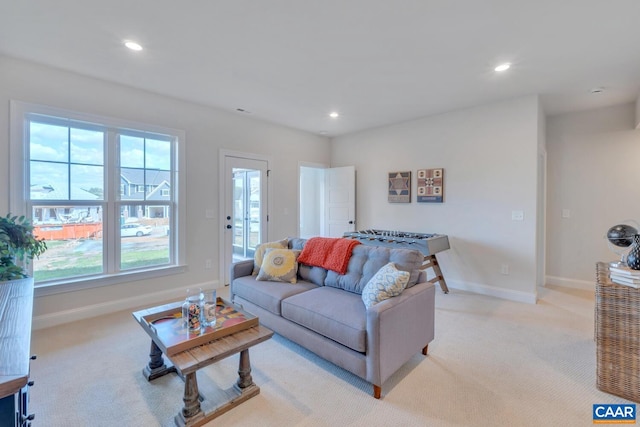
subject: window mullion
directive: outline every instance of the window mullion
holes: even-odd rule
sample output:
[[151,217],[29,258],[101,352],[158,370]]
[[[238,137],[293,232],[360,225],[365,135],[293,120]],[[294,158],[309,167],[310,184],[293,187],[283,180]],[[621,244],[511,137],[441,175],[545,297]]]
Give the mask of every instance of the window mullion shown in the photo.
[[116,273],[119,271],[120,259],[120,239],[117,238],[117,229],[114,224],[118,222],[120,208],[118,203],[119,195],[119,185],[118,185],[120,170],[118,151],[119,143],[117,132],[112,129],[107,129],[106,133],[105,162],[106,167],[105,186],[105,191],[107,206],[107,219],[104,223],[104,232],[106,237],[104,240],[104,252],[106,255],[104,261],[105,267],[105,271],[109,273]]

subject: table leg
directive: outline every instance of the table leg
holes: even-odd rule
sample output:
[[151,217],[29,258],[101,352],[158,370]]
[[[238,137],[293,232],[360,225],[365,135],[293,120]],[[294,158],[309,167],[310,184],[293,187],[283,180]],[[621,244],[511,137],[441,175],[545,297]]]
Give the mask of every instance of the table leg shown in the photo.
[[161,350],[152,339],[150,350],[150,360],[147,366],[143,370],[143,374],[148,381],[152,381],[152,380],[172,372],[176,372],[176,368],[172,366],[167,367],[164,362]]
[[182,413],[185,418],[189,418],[195,416],[201,410],[200,406],[199,395],[196,373],[193,372],[186,375],[185,380],[185,385],[183,401],[184,401],[184,408],[182,409]]
[[239,368],[238,370],[239,378],[237,382],[237,386],[241,389],[244,389],[254,384],[253,383],[251,373],[249,353],[248,348],[240,352]]
[[435,255],[431,255],[424,257],[424,264],[420,268],[421,270],[425,270],[432,267],[435,277],[428,281],[435,284],[435,283],[439,282],[440,286],[442,290],[445,294],[449,293],[449,290],[440,267],[438,263],[437,259]]
[[183,400],[184,406],[180,412],[174,418],[177,426],[185,426],[200,425],[202,419],[204,419],[205,415],[201,408],[197,381],[196,372],[187,373],[184,379],[185,383]]

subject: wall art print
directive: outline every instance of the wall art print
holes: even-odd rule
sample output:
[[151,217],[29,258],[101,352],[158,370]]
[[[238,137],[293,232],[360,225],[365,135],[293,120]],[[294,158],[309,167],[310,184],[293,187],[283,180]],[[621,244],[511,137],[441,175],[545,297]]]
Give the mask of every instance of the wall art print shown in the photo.
[[411,174],[410,170],[405,172],[392,172],[388,174],[388,202],[395,203],[411,203]]
[[417,171],[417,202],[422,203],[443,203],[444,189],[444,180],[443,182],[444,169],[441,168],[437,169],[421,169]]

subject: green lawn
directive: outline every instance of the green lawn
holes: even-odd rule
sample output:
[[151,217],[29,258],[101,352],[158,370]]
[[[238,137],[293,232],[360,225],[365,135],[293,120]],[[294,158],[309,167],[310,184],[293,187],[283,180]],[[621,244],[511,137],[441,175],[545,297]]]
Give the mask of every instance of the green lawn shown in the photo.
[[[39,259],[34,261],[34,280],[38,282],[83,276],[94,275],[103,273],[102,258],[102,246],[100,241],[95,242],[87,241],[53,241],[47,241],[48,250]],[[127,270],[169,264],[169,248],[148,245],[141,241],[136,241],[135,244],[123,248],[121,256],[121,270]]]

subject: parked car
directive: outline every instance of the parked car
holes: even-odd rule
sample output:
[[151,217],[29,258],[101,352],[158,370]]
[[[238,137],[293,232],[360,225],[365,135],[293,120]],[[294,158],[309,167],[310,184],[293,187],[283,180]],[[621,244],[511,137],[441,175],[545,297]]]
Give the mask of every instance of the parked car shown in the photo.
[[138,224],[122,224],[121,227],[121,237],[131,237],[135,236],[140,237],[144,235],[150,235],[152,230],[153,229],[149,226]]

